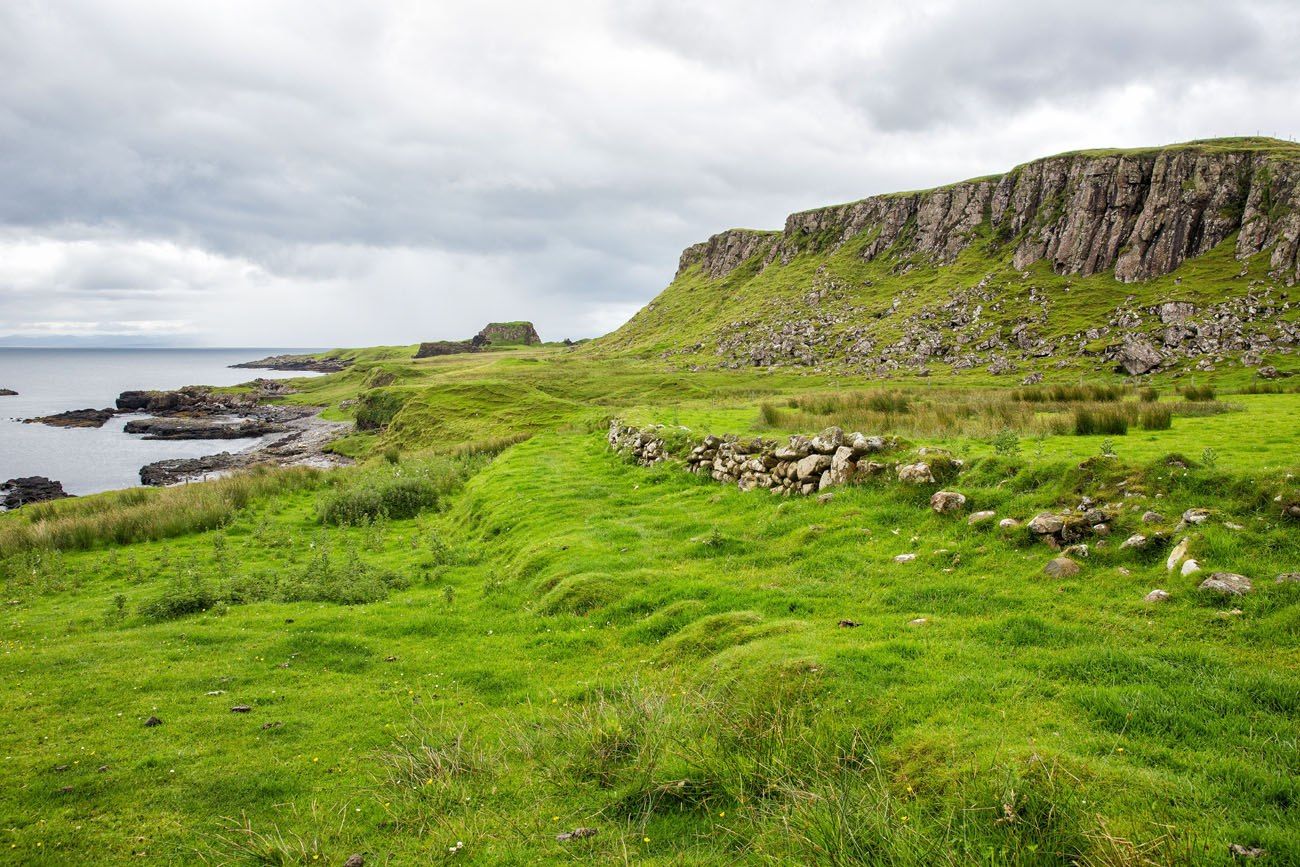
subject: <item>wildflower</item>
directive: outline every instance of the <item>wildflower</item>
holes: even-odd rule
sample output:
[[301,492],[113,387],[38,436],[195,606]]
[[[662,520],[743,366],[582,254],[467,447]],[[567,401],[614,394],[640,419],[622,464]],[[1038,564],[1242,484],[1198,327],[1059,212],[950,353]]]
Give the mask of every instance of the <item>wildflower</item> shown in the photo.
[[647,836],[643,837],[643,843],[649,843],[651,839]]

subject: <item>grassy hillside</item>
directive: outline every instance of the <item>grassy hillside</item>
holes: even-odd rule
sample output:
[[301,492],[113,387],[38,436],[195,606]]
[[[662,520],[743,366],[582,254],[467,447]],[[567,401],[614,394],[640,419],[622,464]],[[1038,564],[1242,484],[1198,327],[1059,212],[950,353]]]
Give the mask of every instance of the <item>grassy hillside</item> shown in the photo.
[[[1295,392],[1247,394],[1222,374],[1213,400],[1189,401],[1164,384],[1157,403],[1174,411],[1169,429],[1079,437],[1070,426],[1081,395],[1019,394],[942,378],[870,389],[846,376],[720,371],[683,375],[654,364],[550,348],[419,362],[379,353],[342,373],[303,381],[297,400],[343,404],[374,390],[406,395],[387,425],[353,440],[359,454],[387,453],[337,473],[270,473],[226,496],[212,486],[85,498],[0,516],[4,593],[0,747],[12,784],[0,792],[0,858],[16,863],[338,863],[360,851],[368,862],[562,863],[1230,864],[1229,843],[1265,847],[1276,864],[1300,858],[1296,721],[1300,679],[1300,584],[1274,584],[1273,575],[1300,570],[1296,527],[1281,520],[1278,498],[1296,497]],[[604,419],[766,435],[868,421],[921,445],[943,444],[968,464],[953,484],[975,508],[1022,519],[1090,497],[1124,503],[1108,546],[1095,546],[1076,577],[1051,579],[1041,569],[1054,554],[1025,532],[933,514],[922,490],[885,482],[841,488],[830,502],[742,493],[667,465],[645,470],[605,449]],[[1200,577],[1167,572],[1163,547],[1143,554],[1117,548],[1149,508],[1165,514],[1164,532],[1192,506],[1213,508],[1213,520],[1189,533],[1205,569],[1238,571],[1255,579],[1256,592],[1227,602],[1196,592]],[[1139,406],[1139,394],[1121,388],[1101,404]],[[1154,586],[1174,595],[1163,607],[1142,601]],[[557,842],[578,827],[596,835]],[[378,371],[394,381],[367,390]]]

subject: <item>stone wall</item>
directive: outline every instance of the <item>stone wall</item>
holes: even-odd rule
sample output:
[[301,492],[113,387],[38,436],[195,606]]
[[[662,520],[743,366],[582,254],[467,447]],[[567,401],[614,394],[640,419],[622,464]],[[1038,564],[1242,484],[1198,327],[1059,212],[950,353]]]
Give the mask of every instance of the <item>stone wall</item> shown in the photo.
[[887,475],[907,484],[934,484],[953,478],[961,468],[961,462],[942,450],[922,448],[911,452],[904,451],[896,438],[865,435],[859,432],[846,433],[833,426],[814,436],[792,435],[785,444],[768,439],[710,435],[694,441],[681,429],[655,425],[638,428],[625,425],[616,419],[611,422],[607,437],[610,447],[642,465],[651,466],[671,458],[681,459],[689,471],[745,490],[766,489],[774,493],[806,495],[868,477]]

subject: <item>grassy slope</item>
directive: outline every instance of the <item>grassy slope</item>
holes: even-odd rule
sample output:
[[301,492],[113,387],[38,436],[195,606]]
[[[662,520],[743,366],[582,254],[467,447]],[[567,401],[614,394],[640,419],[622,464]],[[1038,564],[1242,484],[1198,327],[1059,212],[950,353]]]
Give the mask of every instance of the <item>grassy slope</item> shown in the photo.
[[[1279,857],[1298,857],[1295,697],[1300,694],[1300,599],[1270,576],[1300,564],[1294,529],[1278,528],[1257,486],[1295,472],[1294,394],[1230,396],[1245,409],[1118,438],[1121,461],[1145,462],[1171,451],[1221,450],[1218,470],[1143,474],[1145,488],[1175,485],[1158,500],[1137,500],[1116,533],[1127,534],[1147,503],[1168,514],[1212,502],[1247,529],[1205,528],[1195,550],[1209,565],[1254,575],[1260,589],[1229,616],[1151,559],[1099,551],[1076,580],[1052,581],[1038,572],[1048,553],[1019,535],[976,529],[929,514],[922,493],[873,486],[842,491],[830,505],[741,494],[666,468],[644,471],[605,453],[598,426],[608,412],[717,430],[767,432],[756,402],[846,381],[779,375],[707,373],[685,378],[642,364],[539,350],[431,364],[407,362],[422,424],[468,438],[517,420],[482,379],[529,406],[556,407],[533,440],[513,447],[475,477],[445,512],[361,529],[324,528],[313,519],[318,488],[259,497],[223,530],[44,559],[8,573],[0,675],[6,712],[0,744],[13,785],[0,793],[0,822],[12,860],[179,860],[200,852],[216,862],[338,863],[353,850],[406,863],[467,843],[454,857],[484,863],[622,859],[663,863],[871,860],[887,850],[897,863],[933,863],[954,850],[959,861],[1060,863],[1062,852],[1105,853],[1104,832],[1161,846],[1156,862],[1226,862],[1227,842],[1262,843]],[[157,623],[141,607],[198,576],[215,587],[235,577],[309,572],[322,549],[403,574],[413,585],[370,604],[260,602]],[[1096,453],[1098,438],[1052,436],[1009,463],[978,440],[949,442],[976,465],[957,483],[976,507],[1024,517],[1077,496],[1078,460]],[[597,838],[561,847],[552,834],[581,824],[600,828]],[[1174,604],[1153,610],[1139,600],[1154,585],[1175,592]],[[320,394],[347,393],[344,383],[308,380]],[[451,417],[474,406],[483,430]],[[410,755],[412,725],[430,752]],[[902,551],[921,555],[912,565],[891,562]],[[827,760],[853,754],[852,773]],[[446,564],[435,535],[455,550]],[[996,821],[1005,802],[1017,821]],[[408,436],[400,427],[374,445]]]

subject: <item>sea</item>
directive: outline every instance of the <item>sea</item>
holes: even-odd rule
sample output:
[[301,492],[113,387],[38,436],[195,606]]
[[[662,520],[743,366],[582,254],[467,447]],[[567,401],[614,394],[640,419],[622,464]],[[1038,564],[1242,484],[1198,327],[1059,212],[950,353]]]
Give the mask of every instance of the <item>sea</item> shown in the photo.
[[161,459],[197,457],[224,451],[234,452],[256,447],[269,438],[201,441],[149,441],[123,431],[126,421],[139,415],[116,415],[100,429],[58,428],[40,424],[23,424],[21,420],[76,409],[113,407],[118,393],[136,389],[173,389],[188,385],[230,386],[257,378],[289,378],[316,375],[311,373],[232,369],[230,365],[281,353],[320,351],[311,349],[256,348],[220,349],[32,349],[0,347],[0,388],[18,391],[18,396],[0,396],[0,481],[24,476],[44,476],[61,482],[68,493],[79,495],[140,485],[139,470],[144,465]]

